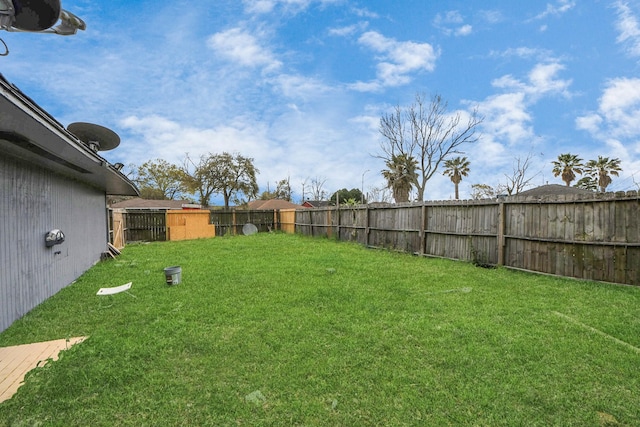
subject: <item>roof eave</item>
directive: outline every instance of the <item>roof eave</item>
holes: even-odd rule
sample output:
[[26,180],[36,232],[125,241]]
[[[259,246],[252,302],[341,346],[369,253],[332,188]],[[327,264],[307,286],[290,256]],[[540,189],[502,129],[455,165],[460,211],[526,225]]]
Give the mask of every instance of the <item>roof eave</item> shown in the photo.
[[63,126],[14,86],[8,82],[0,74],[0,149],[5,154],[88,184],[102,190],[111,195],[135,196],[139,195],[137,188],[130,180],[106,160],[96,153],[66,130]]

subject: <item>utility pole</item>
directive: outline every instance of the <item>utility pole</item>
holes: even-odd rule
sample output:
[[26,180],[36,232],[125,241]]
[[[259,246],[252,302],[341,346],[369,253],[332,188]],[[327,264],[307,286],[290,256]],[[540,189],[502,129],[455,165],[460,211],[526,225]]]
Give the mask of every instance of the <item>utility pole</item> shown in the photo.
[[361,184],[361,204],[364,204],[364,177],[366,173],[370,171],[371,170],[365,170],[362,175]]

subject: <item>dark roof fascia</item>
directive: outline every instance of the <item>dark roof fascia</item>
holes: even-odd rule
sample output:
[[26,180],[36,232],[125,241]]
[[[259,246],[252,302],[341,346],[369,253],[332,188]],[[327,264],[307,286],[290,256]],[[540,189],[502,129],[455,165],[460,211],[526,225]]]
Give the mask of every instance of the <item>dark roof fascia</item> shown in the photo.
[[15,157],[29,163],[66,176],[100,189],[111,195],[122,195],[137,196],[139,193],[133,182],[112,165],[69,132],[56,120],[0,74],[0,149],[4,155]]

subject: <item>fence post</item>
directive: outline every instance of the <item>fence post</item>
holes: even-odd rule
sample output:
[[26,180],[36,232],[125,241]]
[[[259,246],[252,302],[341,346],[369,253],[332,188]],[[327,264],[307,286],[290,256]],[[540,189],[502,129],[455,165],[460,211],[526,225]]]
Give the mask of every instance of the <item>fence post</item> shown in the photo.
[[367,204],[365,208],[365,246],[369,247],[369,235],[370,231],[369,222],[369,205]]
[[341,240],[340,227],[340,219],[341,215],[339,202],[339,195],[337,195],[336,200],[337,200],[336,205],[336,215],[337,213],[336,221],[337,225],[336,229],[337,229],[336,235],[337,240]]
[[420,245],[420,255],[424,255],[426,252],[426,233],[427,223],[426,225],[427,218],[426,213],[427,209],[426,204],[423,200],[421,210],[421,219],[419,235]]
[[505,239],[504,235],[505,229],[505,204],[503,200],[500,200],[498,206],[498,216],[497,239],[497,247],[498,255],[497,264],[501,266],[504,265],[504,259]]
[[233,209],[232,214],[232,235],[236,235],[237,234],[236,230],[237,226],[236,221],[236,213],[235,209]]

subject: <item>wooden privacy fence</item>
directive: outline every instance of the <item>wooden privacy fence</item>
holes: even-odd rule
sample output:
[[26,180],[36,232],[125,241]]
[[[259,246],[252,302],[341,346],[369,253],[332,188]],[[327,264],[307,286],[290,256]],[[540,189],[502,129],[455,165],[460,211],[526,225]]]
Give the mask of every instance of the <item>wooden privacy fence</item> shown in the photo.
[[122,248],[127,242],[142,241],[153,241],[180,240],[211,237],[215,237],[215,227],[209,223],[209,210],[149,210],[113,209],[111,213],[111,226],[110,233],[111,243],[118,248]]
[[217,235],[236,234],[242,234],[242,229],[245,224],[252,223],[262,232],[281,229],[292,234],[295,230],[295,209],[281,210],[234,210],[230,211],[208,210],[158,210],[110,209],[110,242],[118,248],[123,248],[126,242],[178,240],[212,237]]
[[418,254],[463,260],[577,278],[636,285],[640,285],[640,199],[637,192],[596,194],[587,196],[512,197],[501,200],[434,202],[395,205],[305,209],[296,211],[295,231],[306,235],[333,237],[340,240],[355,241],[367,246],[389,248]]
[[245,224],[249,223],[253,224],[257,227],[259,232],[265,232],[279,229],[280,221],[280,210],[249,210],[237,209],[228,211],[216,210],[210,210],[210,223],[214,225],[218,236],[242,234],[242,229]]
[[167,239],[166,218],[166,211],[136,210],[127,210],[123,213],[124,225],[124,233],[126,243],[136,241],[164,241]]

